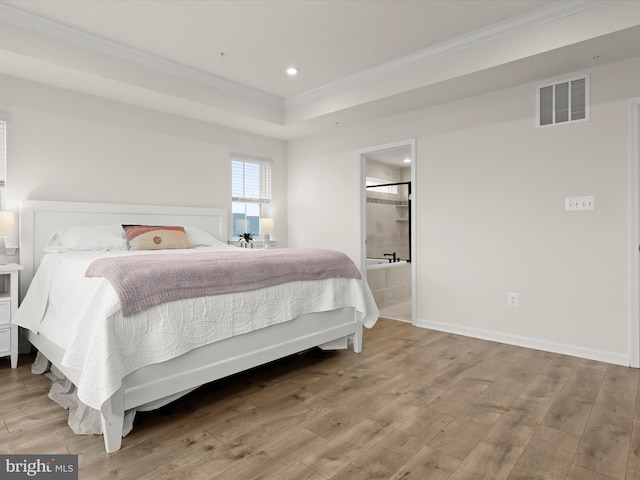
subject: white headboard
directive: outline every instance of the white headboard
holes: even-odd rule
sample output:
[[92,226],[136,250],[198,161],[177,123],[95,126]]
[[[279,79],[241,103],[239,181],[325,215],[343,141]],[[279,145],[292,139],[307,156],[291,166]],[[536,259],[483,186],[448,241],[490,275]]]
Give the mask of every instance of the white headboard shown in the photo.
[[228,209],[220,208],[165,206],[45,201],[30,201],[21,201],[20,210],[20,263],[24,268],[20,277],[20,296],[24,296],[43,255],[43,250],[57,229],[74,225],[104,225],[117,223],[171,226],[175,225],[199,227],[223,241],[227,242]]

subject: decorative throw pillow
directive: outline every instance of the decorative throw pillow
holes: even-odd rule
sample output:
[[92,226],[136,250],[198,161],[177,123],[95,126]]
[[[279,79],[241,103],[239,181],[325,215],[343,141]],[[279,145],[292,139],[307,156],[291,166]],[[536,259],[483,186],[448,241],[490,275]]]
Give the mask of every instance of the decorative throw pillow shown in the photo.
[[158,226],[136,225],[122,225],[127,236],[130,250],[149,250],[172,249],[180,249],[193,248],[183,227],[179,226]]

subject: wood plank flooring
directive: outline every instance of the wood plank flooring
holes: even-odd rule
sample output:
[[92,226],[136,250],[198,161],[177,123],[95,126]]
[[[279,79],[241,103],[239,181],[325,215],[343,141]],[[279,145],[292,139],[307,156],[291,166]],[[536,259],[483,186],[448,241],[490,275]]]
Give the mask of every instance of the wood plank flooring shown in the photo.
[[298,480],[449,479],[640,480],[640,419],[639,370],[412,327],[406,323],[381,318],[372,330],[365,330],[364,352],[306,352],[206,386],[177,401],[169,408],[137,415],[133,431],[123,439],[123,449],[111,455],[105,453],[101,436],[74,435],[67,425],[67,412],[47,398],[49,379],[30,373],[31,356],[21,356],[19,369],[10,370],[8,357],[0,360],[0,453],[79,454],[80,479]]

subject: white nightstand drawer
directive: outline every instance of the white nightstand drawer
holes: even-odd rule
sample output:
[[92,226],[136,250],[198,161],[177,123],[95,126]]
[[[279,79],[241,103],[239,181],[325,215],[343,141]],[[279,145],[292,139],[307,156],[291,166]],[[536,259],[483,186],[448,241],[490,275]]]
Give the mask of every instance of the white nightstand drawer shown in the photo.
[[10,353],[11,349],[11,327],[2,327],[0,330],[0,355],[5,355]]
[[6,324],[10,324],[11,320],[11,302],[9,301],[2,301],[4,302],[0,302],[0,325]]
[[11,368],[16,368],[18,361],[18,327],[11,324],[12,316],[17,308],[18,304],[18,294],[19,272],[23,267],[17,264],[0,265],[0,357],[6,356],[10,356]]

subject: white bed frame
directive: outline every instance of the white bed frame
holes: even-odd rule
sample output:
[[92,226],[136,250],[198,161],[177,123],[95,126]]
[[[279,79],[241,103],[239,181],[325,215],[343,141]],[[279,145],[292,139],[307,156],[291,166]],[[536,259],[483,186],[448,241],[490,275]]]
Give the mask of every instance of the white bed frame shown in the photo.
[[[124,378],[122,387],[103,405],[102,424],[105,448],[109,454],[121,448],[125,411],[168,397],[198,386],[316,346],[327,349],[346,348],[351,343],[355,352],[362,350],[362,325],[353,308],[343,308],[335,311],[305,315],[296,319],[201,347],[169,361],[141,368]],[[57,228],[74,225],[101,225],[117,223],[134,224],[194,226],[202,228],[223,241],[227,242],[228,214],[226,209],[212,208],[36,201],[22,201],[20,216],[20,261],[24,268],[20,281],[21,295],[25,293],[38,266],[45,246]],[[81,371],[62,366],[63,350],[43,336],[29,331],[28,340],[77,386]],[[105,417],[104,411],[112,413]]]

